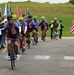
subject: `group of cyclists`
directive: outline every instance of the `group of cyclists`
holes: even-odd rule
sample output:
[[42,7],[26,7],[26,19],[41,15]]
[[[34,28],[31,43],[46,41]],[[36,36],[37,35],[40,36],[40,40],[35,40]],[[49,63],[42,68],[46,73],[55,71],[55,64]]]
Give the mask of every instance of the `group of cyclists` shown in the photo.
[[29,36],[27,35],[31,32],[32,32],[32,36],[33,38],[35,34],[36,36],[36,43],[38,43],[38,35],[39,25],[41,28],[41,33],[42,31],[41,36],[41,40],[44,40],[45,35],[46,37],[46,32],[50,26],[51,30],[51,40],[53,35],[52,34],[54,28],[57,33],[58,25],[58,23],[57,18],[53,18],[53,19],[52,21],[49,25],[45,17],[43,16],[41,17],[41,21],[39,22],[37,18],[37,16],[33,16],[29,14],[29,15],[26,16],[26,18],[22,17],[22,16],[17,19],[17,18],[16,14],[11,14],[13,15],[9,15],[6,17],[7,21],[5,20],[7,22],[4,22],[4,30],[3,34],[6,34],[7,38],[6,36],[7,40],[7,45],[8,55],[8,59],[10,59],[10,49],[11,39],[14,39],[15,41],[16,51],[15,52],[17,53],[15,53],[17,57],[18,60],[19,58],[19,54],[18,47],[19,49],[19,44],[20,42],[20,47],[23,51],[24,52],[26,48],[27,41]]

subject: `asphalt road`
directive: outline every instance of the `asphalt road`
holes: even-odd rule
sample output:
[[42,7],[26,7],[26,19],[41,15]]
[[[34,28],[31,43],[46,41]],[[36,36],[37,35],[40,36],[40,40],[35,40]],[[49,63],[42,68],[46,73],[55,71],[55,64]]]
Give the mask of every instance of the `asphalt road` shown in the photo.
[[7,51],[3,49],[1,50],[0,51],[0,75],[74,75],[74,38],[66,38],[55,40],[51,40],[49,37],[48,40],[47,38],[45,42],[44,42],[40,40],[39,39],[39,43],[38,44],[34,46],[31,43],[31,47],[30,49],[26,49],[25,53],[21,54],[23,53],[20,53],[20,59],[18,60],[16,60],[16,66],[14,70],[11,70],[10,61],[9,61],[6,59],[7,55]]

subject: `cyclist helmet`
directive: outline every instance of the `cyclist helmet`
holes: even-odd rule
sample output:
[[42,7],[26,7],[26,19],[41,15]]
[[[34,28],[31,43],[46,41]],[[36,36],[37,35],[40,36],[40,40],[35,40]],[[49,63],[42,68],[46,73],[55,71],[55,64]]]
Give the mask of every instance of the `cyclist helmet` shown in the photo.
[[33,19],[37,19],[37,16],[34,16]]
[[42,19],[45,19],[44,15],[43,17],[42,15]]
[[8,15],[7,17],[7,21],[8,20],[12,19],[12,15]]
[[28,18],[32,18],[32,15],[28,15]]
[[16,14],[13,14],[12,17],[15,21],[17,18]]
[[57,20],[56,16],[54,19],[55,20]]
[[17,20],[22,21],[25,19],[22,17],[21,17]]

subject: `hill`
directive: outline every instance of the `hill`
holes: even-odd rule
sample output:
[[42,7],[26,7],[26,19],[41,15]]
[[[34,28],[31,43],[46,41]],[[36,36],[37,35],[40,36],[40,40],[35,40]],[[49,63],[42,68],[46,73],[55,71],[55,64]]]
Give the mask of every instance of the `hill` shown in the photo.
[[[50,23],[52,18],[55,17],[57,17],[58,20],[61,20],[59,19],[63,20],[63,23],[65,27],[63,32],[63,36],[72,36],[72,35],[69,30],[70,30],[71,25],[74,18],[73,15],[74,17],[74,5],[68,3],[62,4],[54,4],[44,3],[30,2],[9,2],[8,4],[12,5],[11,6],[12,11],[17,14],[17,5],[20,7],[23,13],[27,13],[26,12],[27,7],[32,15],[37,15],[38,17],[39,22],[41,18],[41,16],[45,16],[48,22]],[[4,12],[5,4],[0,4],[0,6],[2,9],[2,14],[4,14]],[[48,35],[49,37],[49,34],[47,31]]]

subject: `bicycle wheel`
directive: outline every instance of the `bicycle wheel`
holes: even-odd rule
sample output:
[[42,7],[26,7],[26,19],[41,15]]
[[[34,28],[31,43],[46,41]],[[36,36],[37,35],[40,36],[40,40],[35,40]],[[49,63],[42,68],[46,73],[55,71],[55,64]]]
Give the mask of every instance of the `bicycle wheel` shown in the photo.
[[52,40],[55,39],[55,31],[53,30],[52,36]]
[[15,64],[15,55],[14,46],[11,46],[10,58],[11,60],[11,69],[14,70]]
[[34,37],[32,40],[32,44],[34,45]]
[[45,41],[46,33],[44,33],[43,37],[43,41]]
[[28,43],[28,50],[30,47],[30,43]]
[[33,37],[32,43],[34,44],[32,45],[36,45],[37,42],[36,37]]
[[57,41],[58,37],[58,34],[56,32],[56,36],[55,38]]
[[15,64],[15,60],[11,59],[11,69],[14,70]]

